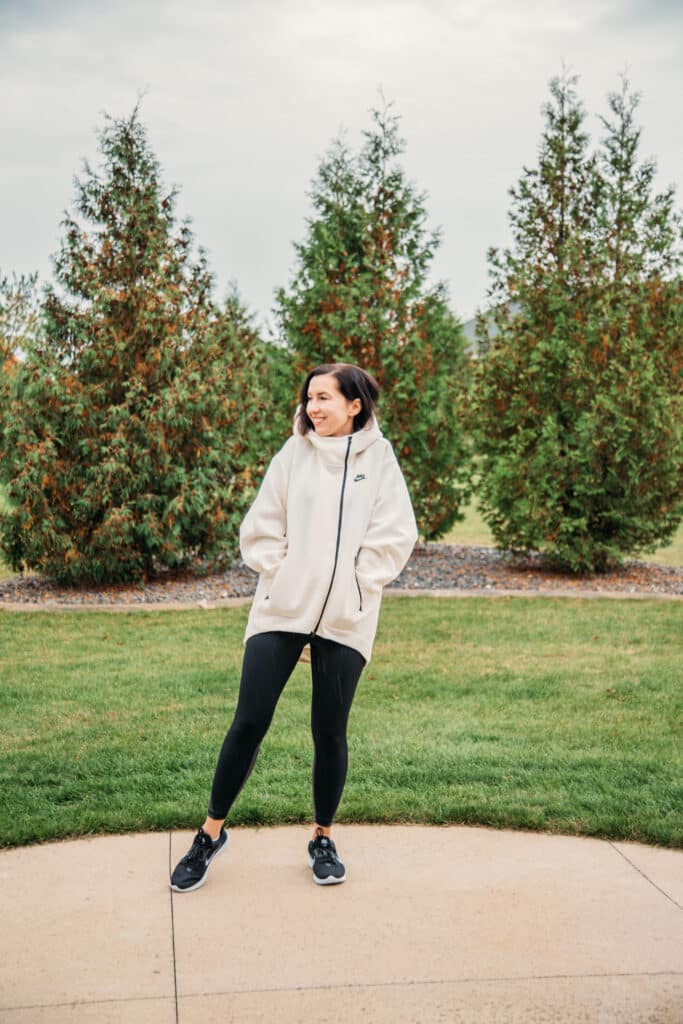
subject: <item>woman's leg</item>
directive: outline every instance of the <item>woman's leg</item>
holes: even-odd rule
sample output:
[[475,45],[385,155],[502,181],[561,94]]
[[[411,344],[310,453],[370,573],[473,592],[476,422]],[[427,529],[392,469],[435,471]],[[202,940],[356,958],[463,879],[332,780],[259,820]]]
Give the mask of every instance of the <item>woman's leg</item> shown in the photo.
[[316,636],[311,639],[312,693],[311,726],[314,743],[313,796],[316,826],[313,833],[330,835],[330,830],[345,784],[348,766],[348,753],[346,735],[348,717],[358,681],[366,662],[358,651],[340,643]]
[[218,836],[223,821],[253,769],[262,741],[270,725],[279,697],[295,666],[308,637],[302,634],[274,631],[251,635],[245,646],[237,708],[231,725],[224,739],[217,763],[210,796],[207,818],[202,828],[214,838]]

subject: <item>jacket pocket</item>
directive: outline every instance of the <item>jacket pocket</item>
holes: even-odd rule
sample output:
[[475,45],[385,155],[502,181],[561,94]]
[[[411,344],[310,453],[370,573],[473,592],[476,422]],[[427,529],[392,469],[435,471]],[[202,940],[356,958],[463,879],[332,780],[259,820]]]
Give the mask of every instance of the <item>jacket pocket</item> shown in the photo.
[[310,578],[302,574],[301,567],[297,568],[292,559],[286,557],[270,579],[265,591],[264,606],[275,615],[290,618],[298,618],[306,615],[310,608],[311,602],[316,603],[319,586],[319,581],[314,578]]
[[259,603],[263,604],[267,607],[270,602],[270,595],[274,579],[282,566],[280,566],[276,569],[260,573],[258,582],[256,595],[259,599]]
[[345,565],[338,566],[324,615],[323,621],[331,628],[346,632],[354,631],[365,617],[366,611],[366,604],[365,595],[355,571],[355,565],[351,559],[347,559]]

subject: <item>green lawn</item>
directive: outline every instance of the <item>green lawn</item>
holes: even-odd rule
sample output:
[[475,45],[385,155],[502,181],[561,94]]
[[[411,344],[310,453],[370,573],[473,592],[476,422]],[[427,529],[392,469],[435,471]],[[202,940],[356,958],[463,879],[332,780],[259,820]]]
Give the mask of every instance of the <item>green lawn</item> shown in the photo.
[[[518,598],[441,600],[434,598],[386,598],[373,658],[362,677],[349,721],[349,774],[337,821],[461,822],[623,838],[674,846],[683,846],[680,603],[659,601]],[[203,820],[217,754],[236,703],[247,607],[184,612],[0,613],[0,786],[0,846],[99,832],[196,827]],[[299,665],[285,690],[252,775],[229,815],[228,824],[311,821],[310,666]]]

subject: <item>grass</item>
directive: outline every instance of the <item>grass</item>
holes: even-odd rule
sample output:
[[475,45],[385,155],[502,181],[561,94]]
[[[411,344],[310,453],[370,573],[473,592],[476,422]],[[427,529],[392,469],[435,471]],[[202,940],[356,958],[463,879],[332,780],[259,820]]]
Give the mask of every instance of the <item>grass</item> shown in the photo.
[[[466,823],[628,839],[679,847],[683,845],[680,610],[679,602],[615,600],[516,598],[446,600],[399,597],[385,600],[373,659],[361,678],[349,723],[349,775],[336,821]],[[0,846],[103,832],[196,827],[203,819],[218,751],[236,705],[247,607],[183,612],[0,613],[0,788]],[[252,775],[228,816],[231,824],[311,821],[310,667],[299,664],[284,691]]]

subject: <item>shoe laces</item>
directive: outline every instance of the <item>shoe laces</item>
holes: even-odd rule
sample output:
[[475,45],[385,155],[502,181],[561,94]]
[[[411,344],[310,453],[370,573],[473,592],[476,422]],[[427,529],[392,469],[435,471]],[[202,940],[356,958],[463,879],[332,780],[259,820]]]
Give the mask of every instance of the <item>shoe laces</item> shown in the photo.
[[316,859],[323,863],[335,864],[338,860],[333,843],[329,838],[323,836],[316,839],[313,850],[313,854]]
[[188,866],[197,863],[203,863],[205,853],[209,851],[211,842],[210,837],[204,837],[199,831],[193,840],[192,847],[185,856],[184,861]]

